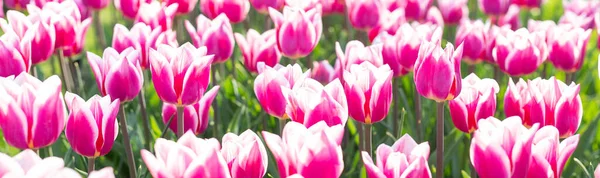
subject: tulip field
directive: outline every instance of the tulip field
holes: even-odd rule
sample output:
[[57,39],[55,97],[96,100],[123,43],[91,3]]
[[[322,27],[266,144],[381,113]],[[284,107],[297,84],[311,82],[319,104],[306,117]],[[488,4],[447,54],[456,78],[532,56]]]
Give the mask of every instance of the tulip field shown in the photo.
[[397,178],[477,178],[536,178],[565,177],[600,178],[600,65],[600,0],[55,0],[0,0],[0,116],[0,177],[129,178],[257,178],[261,177],[326,178],[344,177]]

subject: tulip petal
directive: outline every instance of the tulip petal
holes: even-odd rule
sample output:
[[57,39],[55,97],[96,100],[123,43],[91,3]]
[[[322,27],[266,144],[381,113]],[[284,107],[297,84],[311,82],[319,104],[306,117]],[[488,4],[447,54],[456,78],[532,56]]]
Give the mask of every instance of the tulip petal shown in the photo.
[[152,177],[163,178],[170,177],[170,176],[166,171],[164,162],[158,159],[148,151],[146,150],[141,150],[141,156],[145,164],[152,176]]
[[203,95],[203,96],[200,100],[197,105],[198,106],[197,111],[199,121],[198,125],[198,129],[196,130],[197,134],[202,133],[205,131],[208,126],[209,122],[209,112],[211,104],[215,98],[218,93],[220,86],[219,87],[218,85],[213,87],[213,88]]
[[280,177],[284,177],[288,175],[288,165],[289,167],[288,159],[286,155],[286,151],[283,144],[282,139],[278,136],[274,134],[264,131],[262,133],[265,143],[273,155],[277,163],[277,165],[279,172]]
[[40,87],[44,89],[37,92],[36,98],[33,104],[33,123],[30,123],[31,125],[33,144],[35,148],[45,147],[57,140],[64,128],[65,124],[65,108],[62,94],[61,93],[61,82],[58,76],[54,75],[44,81]]
[[474,139],[472,142],[470,149],[471,157],[471,161],[475,169],[480,177],[510,177],[511,173],[510,161],[505,151],[499,146],[490,144],[485,146],[486,142]]
[[362,150],[361,154],[365,169],[367,173],[367,177],[372,178],[386,178],[386,177],[377,166],[374,165],[373,162],[372,158],[369,156],[367,152],[363,151]]
[[227,164],[224,159],[218,151],[219,150],[212,150],[199,155],[189,166],[185,172],[184,177],[211,177],[230,178],[231,176]]
[[160,97],[162,101],[173,104],[177,104],[177,95],[174,89],[174,76],[173,72],[170,68],[168,60],[162,55],[158,52],[154,50],[150,50],[150,56],[152,79],[155,88],[158,96]]
[[211,69],[210,66],[213,56],[205,56],[198,59],[195,59],[189,67],[188,71],[187,71],[183,80],[183,84],[182,91],[179,97],[180,104],[189,105],[193,104],[199,101],[207,87],[210,80],[210,73]]

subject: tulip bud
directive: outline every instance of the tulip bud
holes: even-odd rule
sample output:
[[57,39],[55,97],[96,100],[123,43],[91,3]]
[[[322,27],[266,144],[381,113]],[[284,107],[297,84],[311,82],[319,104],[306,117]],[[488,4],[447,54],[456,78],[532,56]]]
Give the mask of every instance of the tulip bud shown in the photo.
[[439,10],[440,10],[445,23],[448,24],[456,24],[460,22],[463,18],[467,18],[469,13],[467,4],[468,0],[437,0],[438,7],[440,7]]
[[223,135],[221,153],[227,163],[231,172],[232,178],[262,178],[266,173],[268,165],[268,156],[265,148],[257,134],[250,130],[245,130],[240,136],[230,133]]
[[105,155],[111,150],[114,142],[118,134],[118,125],[116,121],[116,118],[119,111],[120,101],[117,99],[111,102],[111,98],[109,96],[101,97],[95,95],[87,101],[85,101],[77,95],[69,92],[65,93],[65,100],[70,112],[68,120],[66,124],[65,135],[71,146],[75,152],[83,156],[93,158]]
[[119,54],[114,48],[107,48],[104,53],[102,58],[92,53],[88,52],[87,54],[90,66],[96,77],[96,82],[102,96],[110,95],[113,100],[118,99],[122,102],[132,101],[138,95],[141,90],[143,82],[143,76],[141,67],[139,65],[139,52],[130,47]]
[[469,65],[473,65],[482,62],[485,54],[486,34],[486,29],[489,28],[490,23],[483,24],[482,20],[470,21],[466,20],[462,22],[457,31],[455,44],[464,44],[463,58]]
[[528,168],[529,169],[527,177],[560,177],[564,166],[575,150],[579,141],[579,135],[570,136],[559,143],[559,131],[555,127],[547,126],[538,130],[533,140],[531,150],[532,154],[531,159],[531,163]]
[[453,99],[460,94],[462,87],[461,83],[460,62],[463,52],[463,48],[462,44],[455,49],[451,43],[447,43],[446,47],[444,50],[435,43],[427,42],[423,42],[420,47],[417,60],[415,63],[414,74],[414,80],[417,91],[424,97],[440,102]]
[[284,6],[285,5],[285,1],[283,0],[249,0],[251,4],[256,10],[258,12],[262,14],[266,14],[270,13],[268,11],[269,8],[273,8],[277,10],[281,10]]
[[370,155],[364,151],[361,152],[362,157],[368,177],[380,177],[378,178],[387,177],[424,177],[428,178],[432,176],[427,161],[429,156],[430,150],[429,144],[426,142],[418,144],[407,133],[393,144],[391,147],[385,144],[379,145],[376,152],[377,162],[375,164]]
[[285,67],[277,65],[273,68],[267,66],[263,63],[259,61],[259,73],[254,82],[254,90],[258,100],[261,104],[263,110],[269,114],[280,119],[287,119],[286,109],[287,101],[286,102],[287,95],[282,88],[292,89],[296,83],[304,80],[310,74],[310,70],[303,74],[299,65],[289,65]]
[[3,153],[0,153],[0,165],[4,166],[0,172],[0,177],[50,177],[73,178],[82,178],[79,174],[73,170],[67,167],[65,167],[64,162],[61,158],[55,157],[49,157],[42,159],[33,151],[28,149],[22,151],[18,154],[11,158],[7,155]]
[[496,16],[500,16],[507,13],[508,10],[511,2],[511,0],[478,0],[479,8],[486,14]]
[[305,126],[309,127],[321,121],[325,121],[328,126],[339,125],[337,124],[345,125],[348,118],[348,106],[346,96],[343,91],[343,88],[339,80],[335,80],[326,86],[321,85],[318,81],[310,78],[307,78],[296,84],[291,90],[283,87],[282,88],[285,97],[287,95],[287,104],[286,113],[291,119],[293,121],[304,124]]
[[[188,105],[184,107],[183,117],[184,125],[184,132],[191,131],[197,135],[204,133],[208,126],[209,120],[209,111],[211,104],[215,98],[217,94],[220,87],[216,86],[203,95],[201,99],[197,103],[192,105]],[[162,116],[164,124],[166,124],[170,122],[169,127],[173,132],[177,132],[177,120],[176,105],[167,103],[163,103]]]
[[580,69],[583,65],[587,47],[588,42],[590,37],[591,31],[590,29],[586,30],[578,27],[573,27],[569,25],[564,25],[562,24],[550,30],[552,31],[548,37],[548,47],[549,53],[548,58],[553,64],[556,68],[570,73],[574,72]]
[[499,91],[499,87],[496,81],[492,79],[481,79],[473,73],[463,79],[461,93],[453,100],[449,101],[450,115],[455,126],[461,131],[467,133],[471,133],[477,129],[477,120],[483,119],[494,116],[496,108],[496,95]]
[[2,63],[0,66],[0,77],[7,77],[13,75],[18,75],[23,72],[29,72],[31,65],[31,46],[33,38],[33,33],[31,33],[22,39],[19,38],[16,34],[11,32],[8,32],[0,36],[0,59]]
[[135,19],[137,15],[141,5],[145,3],[149,3],[153,1],[151,0],[115,0],[114,3],[115,7],[122,12],[124,16],[130,19]]
[[344,82],[345,80],[344,90],[349,99],[348,104],[348,110],[353,119],[368,124],[372,124],[383,120],[388,114],[392,98],[392,70],[386,65],[380,67],[376,67],[372,64],[368,62],[364,62],[359,65],[356,64],[351,66],[349,70],[344,71]]
[[209,83],[210,72],[213,55],[207,55],[206,47],[195,48],[192,44],[187,43],[178,48],[165,45],[158,45],[158,51],[151,49],[150,54],[150,58],[153,83],[157,93],[163,102],[173,104],[180,106],[191,105],[197,103],[203,95]]
[[[16,11],[11,10],[7,12],[7,16],[8,22],[4,19],[0,19],[0,26],[5,33],[13,33],[17,35],[23,42],[27,35],[27,40],[31,40],[31,48],[36,49],[31,51],[31,64],[34,65],[44,62],[49,59],[54,52],[54,47],[56,39],[54,26],[51,25],[47,22],[40,20],[35,19],[38,14],[27,17],[23,13]],[[31,35],[26,33],[32,33]]]
[[4,134],[4,138],[9,145],[21,149],[37,149],[49,146],[57,140],[63,131],[65,123],[65,108],[62,94],[61,93],[61,82],[58,76],[51,76],[43,82],[32,76],[24,72],[15,77],[0,78],[0,97],[0,115],[0,125]]
[[333,81],[335,73],[334,69],[327,60],[322,60],[318,62],[317,61],[313,61],[313,67],[311,75],[311,78],[316,80],[323,84],[327,84]]
[[274,9],[269,9],[270,15],[275,25],[276,32],[277,46],[282,55],[294,59],[304,57],[310,54],[318,43],[320,39],[322,31],[322,24],[320,10],[320,6],[317,7],[308,11],[304,11],[301,9],[285,6],[283,12],[283,14]]
[[254,73],[258,73],[257,64],[260,62],[264,62],[268,66],[273,67],[278,64],[281,57],[281,55],[277,48],[276,43],[275,30],[269,30],[263,33],[264,34],[259,34],[256,30],[250,29],[247,33],[245,37],[238,33],[235,34],[235,38],[244,58],[244,64],[249,71]]
[[544,34],[540,32],[534,32],[530,33],[526,28],[522,28],[516,31],[508,31],[504,34],[499,34],[496,38],[496,45],[493,51],[494,58],[500,69],[504,72],[512,76],[517,76],[529,74],[535,71],[544,61],[548,55]]
[[215,18],[211,22],[211,20],[202,15],[198,16],[197,21],[197,28],[194,28],[192,24],[188,21],[186,21],[186,27],[191,37],[193,42],[196,47],[206,46],[208,50],[207,54],[214,55],[213,63],[221,63],[226,61],[232,55],[234,46],[234,42],[233,31],[228,19],[223,13]]
[[164,32],[172,29],[173,24],[173,20],[178,8],[178,4],[174,4],[168,5],[165,3],[161,3],[157,1],[152,1],[148,3],[142,2],[139,8],[139,12],[135,18],[135,23],[141,22],[149,25],[152,29],[159,28]]
[[348,11],[348,18],[350,22],[356,29],[360,30],[367,31],[379,25],[383,18],[381,14],[384,8],[381,1],[364,0],[346,0],[346,4]]
[[200,9],[207,17],[212,19],[216,18],[221,14],[225,14],[229,20],[233,23],[239,23],[245,20],[248,13],[250,9],[250,4],[248,0],[200,0]]
[[178,4],[177,13],[178,14],[185,14],[189,13],[194,10],[194,8],[198,2],[198,0],[167,0],[163,1],[166,2],[167,6],[169,6],[173,4]]
[[99,10],[107,7],[109,3],[109,0],[82,0],[83,4],[88,7],[94,9]]

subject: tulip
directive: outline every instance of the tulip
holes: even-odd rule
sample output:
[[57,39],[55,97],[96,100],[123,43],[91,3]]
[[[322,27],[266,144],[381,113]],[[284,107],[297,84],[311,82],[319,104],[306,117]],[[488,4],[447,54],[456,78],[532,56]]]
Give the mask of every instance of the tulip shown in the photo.
[[476,74],[472,73],[463,79],[461,94],[457,96],[454,100],[449,101],[449,108],[451,117],[454,124],[460,131],[467,133],[473,133],[477,128],[477,120],[483,119],[494,116],[496,108],[496,95],[499,91],[499,87],[496,81],[492,79],[480,79]]
[[2,60],[2,65],[0,65],[0,77],[5,77],[13,75],[17,75],[23,72],[29,72],[31,65],[31,52],[32,54],[31,46],[33,38],[33,32],[21,39],[14,33],[9,31],[4,34],[0,37],[0,56],[1,62]]
[[27,33],[31,33],[34,35],[30,35],[26,38],[32,38],[31,44],[31,48],[36,49],[31,52],[31,64],[34,65],[44,62],[50,58],[54,51],[54,44],[56,39],[54,27],[47,22],[39,20],[34,21],[33,19],[35,15],[29,18],[20,12],[11,10],[7,12],[7,16],[8,22],[4,19],[0,19],[0,26],[5,33],[16,33],[19,39],[24,39]]
[[513,30],[517,30],[521,27],[520,10],[519,6],[515,5],[510,5],[508,11],[504,14],[503,15],[498,17],[494,16],[490,17],[491,22],[495,22],[499,26],[506,26],[511,27],[509,28]]
[[112,167],[106,167],[100,170],[91,172],[88,177],[89,178],[115,178],[114,171]]
[[573,27],[566,25],[561,24],[556,27],[551,29],[551,33],[548,37],[548,49],[549,53],[548,58],[556,68],[570,73],[574,72],[581,69],[586,52],[588,42],[590,37],[591,31],[590,29],[586,30],[578,27]]
[[569,23],[576,26],[583,28],[587,30],[593,28],[593,22],[595,14],[598,12],[598,7],[600,4],[600,2],[594,1],[572,0],[570,1],[563,1],[564,15],[560,18],[560,23]]
[[142,2],[139,8],[137,16],[135,18],[135,23],[142,22],[148,25],[153,29],[156,28],[160,28],[164,32],[172,29],[174,17],[179,5],[175,4],[168,5],[165,3],[161,3],[157,1],[152,1],[148,3]]
[[486,14],[496,16],[500,16],[507,13],[508,10],[511,3],[511,0],[478,0],[479,8]]
[[231,178],[227,163],[220,152],[221,147],[218,141],[215,138],[207,139],[196,138],[192,132],[187,132],[176,142],[160,138],[157,139],[154,147],[155,155],[146,150],[141,150],[141,155],[143,160],[152,176],[153,177],[195,177],[208,178],[212,177],[227,178]]
[[403,25],[407,23],[407,21],[404,16],[404,12],[402,9],[398,9],[391,12],[385,12],[389,14],[387,15],[383,15],[383,17],[378,25],[373,28],[368,32],[369,40],[372,41],[372,45],[376,43],[376,39],[386,33],[392,36],[395,35],[399,28]]
[[303,80],[309,76],[310,71],[303,73],[299,65],[289,65],[285,67],[277,65],[273,68],[265,65],[261,62],[259,62],[259,73],[254,82],[254,90],[258,100],[260,103],[264,111],[272,116],[282,119],[286,119],[289,117],[286,113],[287,97],[282,88],[292,89],[296,83]]
[[561,177],[561,174],[564,167],[569,158],[575,150],[579,141],[579,135],[570,136],[559,143],[559,131],[555,127],[547,126],[538,130],[533,140],[531,151],[532,152],[531,163],[529,166],[529,171],[527,177]]
[[450,43],[447,44],[445,49],[440,48],[437,44],[429,42],[423,42],[420,47],[414,70],[414,81],[418,92],[425,97],[440,102],[453,99],[460,94],[462,87],[461,83],[460,64],[460,59],[463,54],[463,47],[461,43],[455,50],[453,45]]
[[167,6],[169,6],[173,4],[178,4],[177,13],[178,14],[185,14],[189,13],[194,10],[194,8],[198,2],[198,0],[167,0],[163,1],[166,2]]
[[319,2],[322,7],[322,11],[324,15],[335,14],[344,14],[346,6],[345,1],[343,0],[318,0],[321,2]]
[[376,67],[372,64],[368,62],[364,62],[359,65],[355,64],[351,66],[349,70],[344,71],[344,79],[345,83],[344,88],[345,93],[349,100],[348,103],[348,108],[350,115],[356,120],[368,124],[372,124],[381,121],[387,116],[390,106],[392,98],[392,85],[391,81],[392,77],[392,70],[386,65],[380,67]]
[[439,9],[440,10],[445,23],[450,24],[456,24],[460,22],[463,18],[467,18],[469,13],[467,4],[468,0],[437,0],[438,5]]
[[444,19],[442,15],[440,10],[436,7],[431,7],[427,13],[427,15],[425,18],[425,22],[431,23],[440,27],[444,27]]
[[513,0],[512,3],[513,4],[526,8],[539,8],[541,6],[542,2],[542,0]]
[[515,84],[510,77],[504,100],[504,112],[507,117],[519,116],[522,120],[524,126],[531,127],[534,123],[543,124],[545,116],[544,100],[543,96],[539,91],[529,89],[529,84],[521,79]]
[[234,42],[233,31],[231,25],[223,13],[215,18],[211,22],[211,20],[202,15],[198,16],[197,21],[197,28],[194,28],[192,24],[188,21],[186,21],[186,27],[191,37],[193,42],[196,47],[206,46],[208,50],[207,54],[214,55],[213,63],[221,63],[226,61],[232,55],[234,46]]
[[432,4],[433,0],[407,0],[404,8],[406,17],[408,19],[416,20],[423,19],[428,11]]
[[336,178],[340,176],[344,167],[342,151],[340,145],[343,135],[344,130],[342,125],[337,125],[330,127],[323,121],[322,121],[308,128],[301,124],[294,122],[287,123],[280,137],[274,134],[265,131],[261,132],[267,146],[271,151],[276,161],[280,177],[285,177],[297,174],[304,177],[309,177]]
[[268,11],[269,8],[273,8],[279,10],[281,10],[284,6],[285,5],[285,1],[283,0],[249,0],[249,1],[251,4],[256,10],[258,12],[262,14],[266,14],[270,13]]
[[[139,52],[130,47],[119,54],[114,48],[107,48],[104,53],[102,58],[90,52],[87,53],[90,66],[96,77],[96,82],[102,96],[110,95],[113,100],[118,99],[122,102],[127,102],[133,100],[141,90],[143,82],[142,71],[138,61],[139,56]],[[122,85],[126,83],[128,85]]]
[[69,92],[65,93],[65,100],[70,112],[68,120],[66,124],[65,135],[71,146],[75,152],[86,157],[93,158],[105,155],[111,150],[114,142],[118,134],[118,127],[116,119],[120,104],[119,99],[117,99],[111,102],[111,98],[109,96],[101,97],[95,95],[87,101],[85,101],[77,95]]
[[309,127],[321,121],[325,121],[328,126],[332,126],[340,124],[345,125],[348,118],[348,104],[346,100],[346,96],[343,91],[343,88],[338,79],[325,86],[321,85],[318,81],[310,78],[307,78],[296,84],[290,91],[288,88],[282,88],[284,95],[287,95],[287,105],[286,112],[293,122],[294,121],[303,124],[308,127]]
[[7,8],[12,9],[20,10],[25,9],[30,2],[32,0],[3,0],[7,7]]
[[87,18],[91,16],[91,13],[92,9],[88,8],[84,3],[83,1],[85,0],[74,0],[77,5],[80,12],[82,18]]
[[511,31],[510,27],[506,26],[498,27],[500,26],[495,25],[491,25],[491,27],[486,29],[485,40],[486,38],[485,51],[485,61],[492,64],[496,64],[496,62],[493,55],[493,50],[496,46],[496,39],[499,34],[505,35],[509,31]]
[[546,39],[545,39],[548,44],[548,39],[551,35],[552,37],[553,30],[551,29],[556,28],[557,24],[554,21],[548,20],[541,21],[533,20],[530,19],[527,24],[528,24],[527,29],[531,32],[542,32],[547,35],[545,35]]
[[109,3],[109,0],[82,0],[83,4],[88,7],[94,9],[103,9],[107,7]]
[[[219,86],[215,86],[205,94],[202,97],[196,104],[190,105],[185,106],[183,114],[184,122],[184,132],[188,131],[192,131],[196,135],[203,133],[207,129],[209,121],[209,111],[211,104],[216,96],[220,87]],[[165,103],[163,104],[162,113],[163,121],[166,125],[171,120],[169,127],[173,132],[177,133],[177,119],[171,119],[173,118],[177,118],[176,105]]]
[[228,133],[223,136],[222,143],[221,153],[228,165],[231,172],[231,178],[262,178],[266,174],[268,163],[268,156],[266,150],[257,134],[250,130],[247,130],[239,135]]
[[[56,2],[49,2],[44,5],[42,10],[32,5],[28,6],[28,10],[30,14],[38,14],[42,16],[48,15],[50,19],[50,24],[54,26],[56,35],[55,48],[60,49],[67,50],[72,48],[80,39],[82,31],[85,31],[91,22],[91,18],[89,18],[82,20],[81,14],[77,5],[74,1],[65,1],[60,3]],[[47,17],[41,17],[42,21]]]
[[456,45],[461,43],[464,45],[463,58],[469,65],[474,65],[483,61],[483,57],[485,56],[486,35],[486,31],[489,27],[489,23],[484,24],[481,20],[472,21],[464,20],[460,25],[456,34]]
[[200,0],[200,9],[207,17],[212,19],[216,18],[221,14],[225,14],[229,20],[233,23],[239,23],[245,20],[248,13],[250,9],[250,4],[248,0]]
[[344,83],[343,76],[345,70],[350,70],[350,67],[354,64],[360,64],[367,61],[376,66],[376,67],[384,65],[383,63],[382,50],[382,45],[364,46],[360,41],[354,40],[347,43],[345,48],[345,52],[343,51],[339,42],[336,42],[336,49],[337,61],[335,65],[336,78],[342,79],[341,83]]
[[318,62],[317,61],[313,61],[313,68],[311,74],[311,78],[316,80],[323,84],[327,84],[333,81],[335,72],[334,69],[327,60],[322,60]]
[[61,82],[58,76],[51,76],[43,82],[32,76],[26,73],[22,73],[15,77],[0,78],[0,97],[0,115],[0,125],[4,134],[4,138],[9,145],[21,149],[37,149],[49,146],[57,140],[64,129],[65,121],[65,108],[61,91]]
[[290,7],[295,8],[301,9],[305,11],[309,11],[311,9],[316,8],[317,5],[321,5],[320,4],[319,0],[304,0],[300,1],[296,0],[285,0],[285,5]]
[[144,70],[149,68],[148,54],[151,49],[155,49],[155,43],[161,30],[158,28],[152,30],[151,27],[143,23],[137,23],[129,30],[124,26],[120,24],[116,24],[114,28],[112,42],[112,47],[118,52],[122,52],[128,48],[133,48],[140,52],[140,65]]
[[375,178],[387,178],[414,177],[419,177],[430,178],[431,176],[427,160],[428,160],[430,149],[429,144],[425,142],[418,145],[409,134],[405,134],[391,146],[384,144],[379,145],[376,152],[377,160],[376,165],[366,151],[361,153],[362,157],[368,177]]
[[150,58],[153,83],[159,96],[163,102],[180,106],[195,104],[200,100],[209,83],[210,67],[213,57],[212,55],[206,55],[206,47],[195,48],[192,44],[187,43],[178,48],[176,48],[166,45],[158,45],[158,51],[152,49],[150,52]]
[[493,51],[494,58],[500,69],[504,72],[512,76],[517,76],[529,74],[535,71],[548,56],[546,44],[544,40],[545,38],[543,33],[539,32],[529,32],[524,27],[516,31],[508,31],[504,34],[499,34],[496,38],[496,45]]
[[153,1],[151,0],[115,0],[114,3],[115,7],[122,12],[124,16],[130,19],[135,19],[137,15],[141,5],[145,3],[149,3]]
[[274,9],[269,9],[270,15],[275,25],[276,32],[277,46],[282,55],[294,59],[304,57],[311,53],[312,51],[318,43],[322,32],[322,23],[321,19],[320,8],[312,9],[308,11],[304,11],[301,9],[285,6],[282,14]]
[[381,1],[364,0],[346,0],[346,6],[348,10],[348,18],[353,26],[359,30],[368,31],[373,28],[379,25],[383,18],[381,15],[384,8]]
[[49,157],[42,159],[33,151],[28,149],[22,151],[18,154],[11,158],[7,155],[3,153],[0,153],[0,165],[2,165],[2,169],[0,169],[0,177],[52,177],[75,178],[81,178],[81,176],[75,171],[67,167],[65,167],[64,162],[61,158],[55,157]]
[[592,15],[588,16],[588,15],[581,14],[577,14],[573,12],[569,11],[566,11],[559,21],[559,24],[566,24],[585,29],[592,29],[594,24],[594,16]]
[[63,52],[66,57],[72,57],[77,55],[80,54],[83,49],[83,45],[85,44],[85,38],[91,22],[91,19],[85,19],[87,20],[83,21],[81,25],[76,29],[75,34],[75,43],[74,43],[70,46],[65,48]]

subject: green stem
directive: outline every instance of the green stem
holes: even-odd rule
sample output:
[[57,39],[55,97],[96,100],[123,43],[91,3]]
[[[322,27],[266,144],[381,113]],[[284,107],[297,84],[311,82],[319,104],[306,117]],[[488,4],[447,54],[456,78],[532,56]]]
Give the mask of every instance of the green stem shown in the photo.
[[421,125],[422,121],[421,101],[421,97],[416,88],[416,86],[414,86],[414,98],[415,110],[415,114],[416,122],[415,120],[416,137],[418,141],[421,141],[422,139]]
[[436,177],[439,178],[443,178],[444,176],[444,156],[443,158],[444,152],[444,102],[438,102],[437,105],[437,119],[436,126],[437,124],[436,143],[437,154],[436,173]]
[[127,125],[124,106],[125,103],[121,103],[119,115],[118,119],[119,119],[120,128],[125,149],[129,171],[129,177],[135,178],[136,177],[136,164],[134,160],[134,157],[130,140],[130,137],[128,133]]
[[278,119],[279,121],[279,127],[281,136],[283,136],[283,134],[284,128],[287,122],[287,120],[285,119]]
[[66,60],[63,54],[63,50],[62,49],[58,49],[57,54],[58,52],[58,56],[61,66],[61,74],[62,72],[64,82],[66,86],[66,90],[71,92],[75,92],[74,90],[72,74],[70,69],[69,64],[70,61],[66,61]]
[[165,125],[164,129],[162,130],[160,138],[165,138],[167,132],[170,127],[170,125],[172,122],[173,118],[176,118],[172,116],[171,116],[168,121]]
[[146,146],[146,148],[151,148],[151,143],[153,139],[150,130],[149,118],[147,114],[147,113],[144,90],[143,84],[142,83],[142,88],[138,95],[138,101],[140,106],[140,110],[142,117],[142,121],[144,126],[143,129]]
[[103,49],[107,47],[107,44],[104,30],[102,25],[100,13],[100,10],[94,10],[93,13],[94,30],[95,30],[97,37],[95,37],[99,39],[101,46]]
[[177,134],[178,138],[182,136],[183,136],[184,132],[184,116],[183,110],[184,112],[184,106],[177,106]]
[[396,138],[400,138],[399,137],[401,133],[399,133],[400,128],[399,127],[399,118],[398,111],[400,107],[398,106],[400,102],[399,101],[398,96],[399,98],[399,91],[401,87],[400,84],[400,78],[396,77],[393,82],[394,87],[392,88],[393,90],[393,105],[392,109],[393,115],[392,122],[393,120],[393,133]]
[[92,158],[88,158],[88,163],[87,167],[88,175],[92,173],[90,172],[93,172],[95,168],[95,158],[91,157]]
[[364,143],[365,151],[371,155],[372,151],[372,124],[364,124],[364,131],[363,135],[365,135]]

